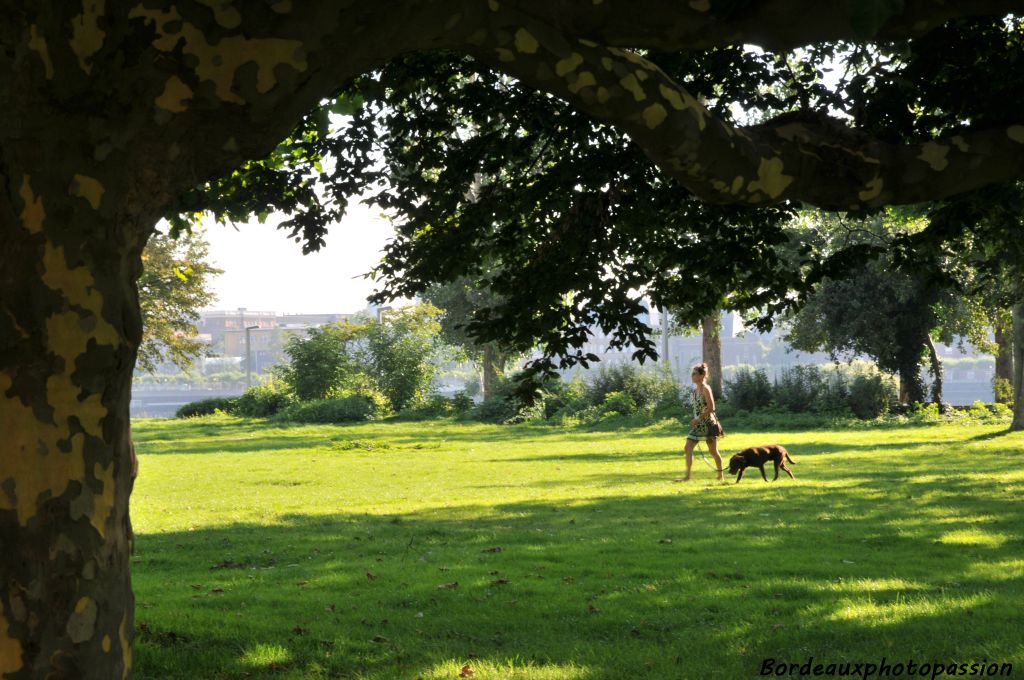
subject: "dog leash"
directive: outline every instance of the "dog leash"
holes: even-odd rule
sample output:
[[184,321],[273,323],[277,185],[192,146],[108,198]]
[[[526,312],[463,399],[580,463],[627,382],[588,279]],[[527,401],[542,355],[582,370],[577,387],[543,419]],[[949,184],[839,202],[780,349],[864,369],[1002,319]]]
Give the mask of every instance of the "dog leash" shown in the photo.
[[699,450],[701,455],[701,459],[714,471],[719,472],[724,472],[724,468],[717,468],[708,461],[700,442],[701,441],[697,441],[695,448]]

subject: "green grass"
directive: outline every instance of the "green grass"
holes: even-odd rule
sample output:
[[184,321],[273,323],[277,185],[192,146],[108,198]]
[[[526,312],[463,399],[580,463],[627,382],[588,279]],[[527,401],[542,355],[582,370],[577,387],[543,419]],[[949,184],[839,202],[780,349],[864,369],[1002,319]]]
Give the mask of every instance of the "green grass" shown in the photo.
[[467,663],[478,678],[756,678],[762,659],[874,662],[881,660],[996,661],[1024,665],[1020,626],[1024,600],[1024,435],[1003,433],[1003,425],[893,427],[874,431],[731,432],[723,447],[728,453],[756,443],[782,442],[794,453],[796,479],[765,484],[756,473],[737,485],[713,483],[713,472],[698,459],[689,485],[671,482],[682,470],[680,429],[669,423],[634,429],[570,429],[429,422],[286,427],[218,416],[191,421],[140,421],[133,426],[142,468],[133,497],[133,521],[137,536],[133,575],[137,601],[136,667],[140,678],[456,678]]

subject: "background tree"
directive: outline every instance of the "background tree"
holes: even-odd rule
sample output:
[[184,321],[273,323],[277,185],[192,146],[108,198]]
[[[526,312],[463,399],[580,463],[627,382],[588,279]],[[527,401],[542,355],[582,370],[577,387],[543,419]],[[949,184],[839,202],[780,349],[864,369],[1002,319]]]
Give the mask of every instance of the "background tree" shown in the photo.
[[[934,341],[949,343],[969,341],[984,352],[994,349],[987,336],[992,324],[992,311],[980,296],[964,296],[977,273],[961,255],[940,258],[937,252],[928,260],[905,261],[900,254],[871,259],[866,255],[858,266],[840,277],[824,278],[798,311],[790,315],[786,338],[797,350],[826,351],[835,356],[862,354],[873,358],[882,370],[900,375],[901,401],[912,403],[925,401],[921,365],[924,360],[932,376],[932,401],[942,404],[943,369]],[[912,211],[887,212],[866,220],[832,217],[811,211],[793,227],[816,254],[859,245],[869,254],[896,251],[896,244],[922,233],[929,223],[928,217]]]
[[490,398],[498,379],[504,376],[507,365],[518,353],[496,341],[481,342],[467,330],[478,312],[496,306],[500,302],[497,295],[464,276],[449,282],[433,284],[424,291],[421,298],[441,309],[439,321],[443,338],[448,344],[461,348],[482,373],[482,394],[484,399]]
[[152,373],[160,364],[169,361],[186,371],[208,348],[199,338],[197,324],[200,319],[200,311],[214,302],[216,297],[210,287],[212,278],[223,273],[208,262],[209,246],[199,232],[179,234],[178,238],[158,232],[151,237],[142,255],[143,270],[138,285],[143,331],[142,341],[138,351],[137,368]]
[[283,349],[288,362],[274,369],[298,400],[326,399],[345,386],[351,386],[364,369],[359,352],[359,346],[368,330],[365,324],[343,322],[310,329],[305,336],[296,335],[289,338]]
[[437,363],[445,349],[440,337],[441,325],[438,320],[442,312],[431,304],[422,303],[388,311],[379,322],[373,321],[367,323],[365,334],[365,365],[369,376],[381,392],[387,397],[395,411],[400,411],[419,402],[427,395],[437,370]]

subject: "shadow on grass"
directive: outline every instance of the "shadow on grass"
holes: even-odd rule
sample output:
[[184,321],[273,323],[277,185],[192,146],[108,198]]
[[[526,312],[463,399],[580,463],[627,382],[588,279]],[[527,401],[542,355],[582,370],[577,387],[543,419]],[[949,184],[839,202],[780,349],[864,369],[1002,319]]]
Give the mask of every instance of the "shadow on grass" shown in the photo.
[[[578,503],[532,502],[447,507],[405,515],[288,515],[270,527],[246,523],[192,531],[138,536],[134,570],[138,602],[138,674],[153,678],[332,677],[455,677],[467,662],[498,677],[509,662],[560,678],[755,677],[762,658],[874,661],[884,654],[919,659],[1007,659],[1019,651],[1018,616],[1024,597],[1020,567],[1022,512],[1020,503],[999,503],[962,479],[952,489],[941,479],[916,483],[914,494],[866,495],[855,489],[827,493],[811,485],[713,485],[692,493],[635,497],[612,496]],[[942,522],[901,523],[900,517],[938,517],[956,521],[961,514],[990,518],[971,525],[978,535],[961,535]],[[856,483],[885,490],[874,475],[861,475]]]

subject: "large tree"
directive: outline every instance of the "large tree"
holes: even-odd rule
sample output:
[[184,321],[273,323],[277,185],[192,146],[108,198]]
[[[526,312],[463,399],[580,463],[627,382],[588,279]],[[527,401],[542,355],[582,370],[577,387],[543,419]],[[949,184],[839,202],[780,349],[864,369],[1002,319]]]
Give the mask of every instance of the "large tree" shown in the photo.
[[[190,189],[225,176],[272,151],[308,112],[345,83],[403,54],[440,49],[453,51],[555,96],[628,134],[665,176],[707,201],[759,206],[797,200],[841,210],[945,198],[1024,174],[1024,121],[1008,102],[1020,101],[1022,73],[1009,60],[1019,53],[1019,24],[1000,18],[1020,5],[1008,0],[854,2],[606,0],[594,3],[559,0],[397,0],[393,3],[190,0],[159,4],[144,2],[26,2],[3,2],[0,155],[0,431],[5,434],[0,465],[0,577],[0,677],[129,678],[134,620],[128,561],[131,537],[127,506],[132,485],[128,399],[142,328],[136,288],[144,246],[160,216],[191,206],[180,200]],[[659,52],[718,49],[750,43],[779,52],[822,41],[844,41],[880,63],[860,82],[864,115],[873,101],[898,118],[924,81],[891,77],[887,54],[921,48],[936,63],[970,61],[933,79],[957,114],[953,124],[891,132],[864,124],[855,129],[817,114],[776,117],[745,127],[710,110],[681,82],[658,67]],[[316,186],[309,177],[280,191],[298,207]],[[234,209],[257,214],[268,206],[257,201]],[[329,222],[309,224],[313,244]],[[270,183],[281,177],[268,169],[262,178]]]

